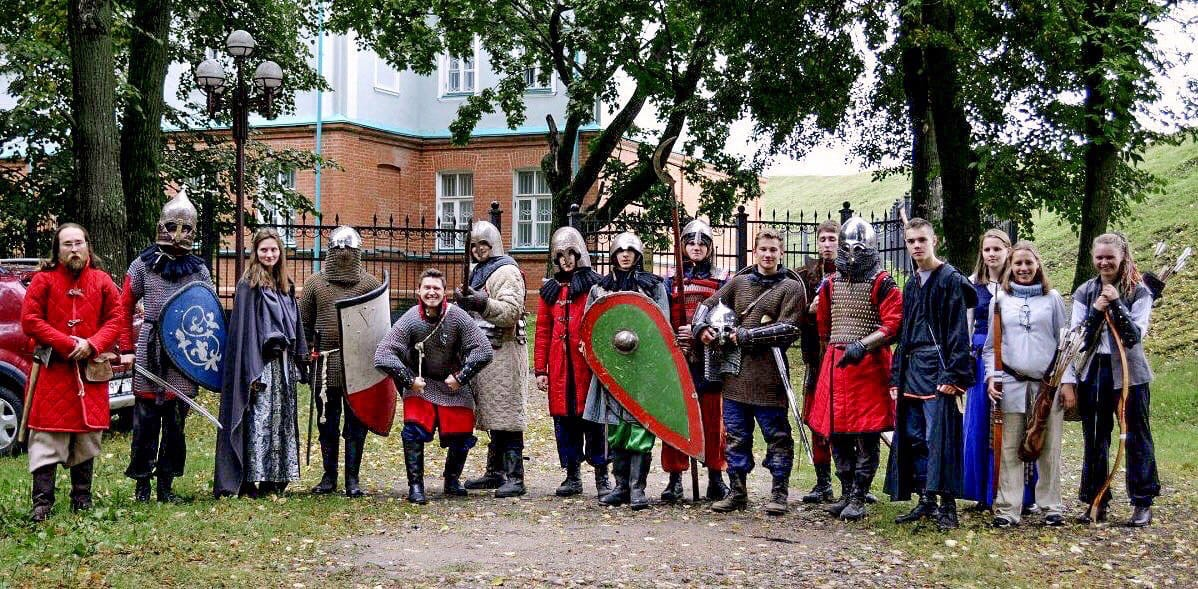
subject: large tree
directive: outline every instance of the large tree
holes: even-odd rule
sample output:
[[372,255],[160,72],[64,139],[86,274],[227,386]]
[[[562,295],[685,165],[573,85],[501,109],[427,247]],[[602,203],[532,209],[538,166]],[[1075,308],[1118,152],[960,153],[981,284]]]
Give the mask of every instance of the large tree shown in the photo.
[[[395,67],[430,75],[443,54],[466,54],[477,37],[501,79],[495,87],[483,89],[464,103],[451,127],[456,142],[465,143],[483,114],[502,110],[512,128],[525,121],[525,72],[534,67],[542,85],[554,75],[569,97],[565,113],[549,122],[549,149],[542,166],[554,195],[554,222],[564,224],[570,205],[581,205],[587,218],[605,224],[633,205],[652,211],[662,208],[664,191],[658,186],[650,160],[655,147],[666,138],[684,135],[678,145],[685,154],[701,157],[709,167],[728,174],[721,182],[704,179],[703,211],[717,218],[729,215],[739,201],[760,195],[758,176],[768,158],[779,152],[798,157],[839,125],[850,101],[851,86],[864,67],[851,41],[852,8],[836,0],[774,0],[704,1],[616,0],[597,2],[574,0],[410,0],[382,3],[371,0],[332,0],[332,28],[357,31],[363,41]],[[733,122],[750,118],[763,148],[746,158],[725,150]],[[631,166],[612,159],[623,138],[643,143]],[[597,108],[607,111],[602,129],[586,144],[579,143],[584,127],[595,120]],[[600,202],[583,202],[598,183],[603,186]],[[652,124],[637,125],[652,113]]]

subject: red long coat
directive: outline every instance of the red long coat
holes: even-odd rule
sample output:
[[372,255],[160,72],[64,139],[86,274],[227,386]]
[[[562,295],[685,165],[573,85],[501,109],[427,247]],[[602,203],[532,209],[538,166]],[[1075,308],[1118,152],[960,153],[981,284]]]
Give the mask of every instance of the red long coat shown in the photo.
[[[827,346],[823,359],[815,392],[806,418],[813,431],[825,437],[835,433],[871,433],[892,430],[894,426],[894,404],[889,395],[890,372],[892,354],[889,346],[882,346],[868,353],[858,364],[841,368],[835,367],[843,355],[843,346]],[[892,288],[879,300],[879,286],[890,277],[882,271],[874,280],[871,298],[878,308],[881,321],[880,329],[890,338],[897,336],[901,325],[902,313],[902,295],[897,287]],[[821,343],[827,344],[830,338],[833,279],[823,281],[816,314],[817,326]]]
[[[580,293],[573,301],[569,297],[569,285],[561,285],[556,303],[548,305],[542,297],[538,299],[537,323],[534,344],[534,373],[538,376],[547,375],[549,379],[548,394],[549,411],[552,416],[581,416],[592,376],[591,370],[579,348],[581,338],[580,329],[587,298],[587,292]],[[567,395],[569,378],[573,379],[573,395]]]
[[123,317],[118,289],[108,274],[89,265],[76,277],[60,263],[56,268],[38,272],[33,276],[22,305],[22,329],[38,345],[49,345],[53,350],[49,365],[42,367],[37,381],[30,413],[29,427],[34,430],[64,432],[88,432],[108,429],[110,422],[107,383],[86,383],[82,380],[77,363],[66,359],[75,347],[71,335],[86,338],[97,353],[112,349],[121,334]]

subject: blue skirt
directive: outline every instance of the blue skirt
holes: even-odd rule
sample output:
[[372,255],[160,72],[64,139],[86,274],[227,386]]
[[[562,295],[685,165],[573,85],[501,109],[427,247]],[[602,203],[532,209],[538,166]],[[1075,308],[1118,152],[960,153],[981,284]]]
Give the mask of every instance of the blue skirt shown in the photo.
[[[993,454],[991,448],[991,429],[990,425],[992,405],[988,395],[985,377],[985,365],[981,353],[987,334],[974,334],[972,342],[975,359],[976,382],[967,392],[963,426],[964,450],[963,499],[976,501],[987,508],[993,504]],[[1030,477],[1025,486],[1024,505],[1035,504],[1034,490],[1037,477],[1036,466],[1032,464]]]

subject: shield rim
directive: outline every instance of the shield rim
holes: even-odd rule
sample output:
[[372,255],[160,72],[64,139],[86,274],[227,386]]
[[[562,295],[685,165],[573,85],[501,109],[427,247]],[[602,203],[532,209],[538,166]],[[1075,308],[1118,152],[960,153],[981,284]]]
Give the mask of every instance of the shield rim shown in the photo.
[[[641,424],[674,448],[701,461],[705,459],[704,453],[705,443],[698,396],[685,359],[680,349],[671,337],[673,330],[655,302],[644,294],[633,291],[618,291],[600,295],[584,313],[581,328],[584,355],[593,372],[610,392]],[[599,317],[612,308],[625,304],[636,306],[652,320],[665,339],[682,387],[687,416],[690,438],[686,438],[668,428],[647,411],[621,388],[596,355],[590,343],[593,327]]]
[[[390,376],[379,371],[383,378],[379,382],[384,384],[386,388],[390,389],[389,402],[384,402],[384,409],[389,408],[389,417],[385,420],[373,417],[365,418],[359,413],[352,400],[356,395],[367,390],[357,391],[351,394],[347,389],[345,393],[346,401],[354,415],[374,434],[387,437],[394,425],[398,401],[398,390]],[[342,329],[343,323],[343,310],[374,299],[385,292],[388,312],[390,312],[390,271],[385,269],[380,286],[360,295],[335,301],[334,305],[338,315],[338,330]],[[345,355],[343,350],[339,357],[343,374],[346,374]]]
[[[210,386],[209,382],[201,382],[180,367],[179,359],[175,357],[177,347],[167,340],[168,335],[166,330],[158,329],[158,343],[162,347],[164,354],[171,362],[175,370],[194,384],[211,391],[220,392],[223,386],[224,369],[227,359],[223,352],[212,382],[215,386]],[[162,317],[176,300],[194,287],[202,289],[211,296],[211,301],[220,312],[216,314],[220,327],[222,349],[227,342],[228,328],[224,307],[221,305],[219,296],[214,286],[208,282],[197,280],[188,283],[179,288],[163,303],[159,316],[160,323]]]

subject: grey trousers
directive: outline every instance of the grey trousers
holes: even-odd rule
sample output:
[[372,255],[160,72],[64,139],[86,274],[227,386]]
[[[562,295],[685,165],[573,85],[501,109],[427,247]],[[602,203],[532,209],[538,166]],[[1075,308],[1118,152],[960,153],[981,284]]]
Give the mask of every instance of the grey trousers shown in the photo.
[[[1018,452],[1026,431],[1027,413],[1004,413],[1003,444],[999,487],[993,506],[995,516],[1004,518],[1016,523],[1020,523],[1025,485],[1025,464],[1020,458]],[[1062,500],[1060,466],[1063,411],[1055,400],[1048,421],[1043,451],[1036,462],[1039,475],[1035,490],[1035,499],[1045,515],[1064,515],[1065,507]]]

